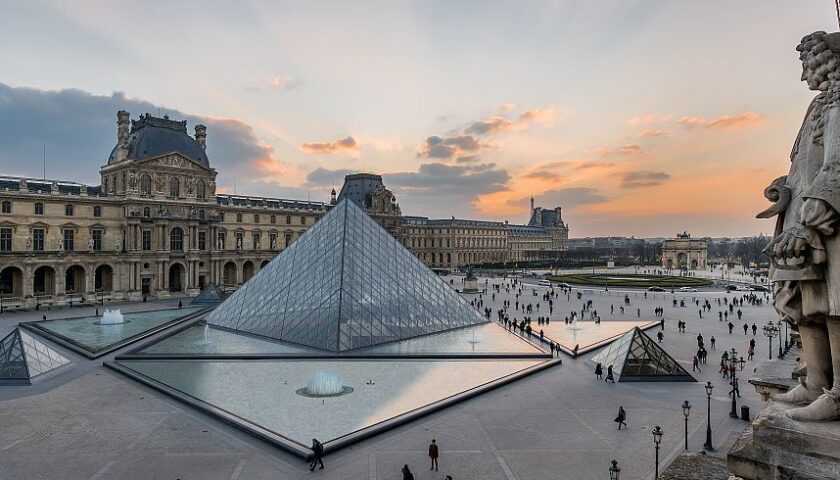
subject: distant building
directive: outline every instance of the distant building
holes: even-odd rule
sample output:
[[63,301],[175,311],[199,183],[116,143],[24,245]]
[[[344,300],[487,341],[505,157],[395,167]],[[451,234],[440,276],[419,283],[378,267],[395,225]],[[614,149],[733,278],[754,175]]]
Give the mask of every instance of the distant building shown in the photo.
[[685,232],[681,234],[677,234],[675,238],[664,240],[662,244],[662,266],[667,269],[682,269],[695,270],[707,268],[707,243],[706,239],[692,239],[689,233]]

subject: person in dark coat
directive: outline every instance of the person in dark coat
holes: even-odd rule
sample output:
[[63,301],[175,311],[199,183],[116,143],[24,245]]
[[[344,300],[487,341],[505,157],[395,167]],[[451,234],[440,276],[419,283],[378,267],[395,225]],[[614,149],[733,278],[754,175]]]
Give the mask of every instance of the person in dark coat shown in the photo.
[[595,369],[596,380],[597,379],[602,379],[603,377],[603,370],[602,365],[601,363],[597,363]]
[[430,470],[438,471],[438,464],[439,450],[435,439],[432,439],[430,446],[429,444],[428,454],[430,458],[431,462],[431,466]]
[[615,420],[614,421],[618,423],[618,430],[621,430],[622,423],[626,428],[628,426],[627,425],[625,421],[626,419],[626,413],[622,406],[620,406],[619,409],[618,414]]
[[323,446],[318,440],[313,438],[312,443],[313,458],[310,464],[310,471],[314,471],[316,464],[320,464],[319,470],[324,468],[324,464],[322,460],[323,453],[324,451]]
[[403,476],[403,480],[414,480],[414,477],[406,463],[401,470]]
[[613,366],[609,365],[607,369],[607,375],[604,381],[607,382],[615,383],[615,381],[613,375]]

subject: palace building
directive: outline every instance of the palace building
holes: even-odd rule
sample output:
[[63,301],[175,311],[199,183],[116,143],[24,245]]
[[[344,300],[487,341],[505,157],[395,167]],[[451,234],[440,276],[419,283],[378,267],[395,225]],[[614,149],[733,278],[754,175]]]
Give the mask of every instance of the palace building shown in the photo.
[[299,237],[341,199],[351,199],[429,267],[455,268],[486,263],[524,262],[556,258],[567,249],[568,227],[562,220],[560,208],[545,210],[531,204],[531,217],[527,226],[501,222],[404,216],[392,192],[385,187],[379,175],[364,173],[348,175],[338,197],[333,189],[330,203],[217,193],[216,173],[207,156],[207,127],[195,124],[192,137],[185,122],[146,114],[132,121],[128,112],[117,112],[116,145],[100,171],[101,185],[91,186],[69,181],[0,176],[0,308],[27,308],[97,301],[120,301],[196,294],[209,282],[234,291]]

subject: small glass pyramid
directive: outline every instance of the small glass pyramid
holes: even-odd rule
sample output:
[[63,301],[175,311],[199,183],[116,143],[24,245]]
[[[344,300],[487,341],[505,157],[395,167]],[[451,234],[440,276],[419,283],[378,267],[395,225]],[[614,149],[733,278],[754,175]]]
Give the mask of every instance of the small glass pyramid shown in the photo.
[[29,385],[47,377],[61,367],[70,364],[69,360],[25,331],[16,328],[0,342],[0,385]]
[[220,304],[227,296],[213,283],[208,283],[197,296],[192,299],[189,305],[199,305],[197,306],[207,305],[207,306]]
[[591,359],[594,363],[600,363],[605,371],[611,364],[616,381],[636,382],[641,381],[696,381],[689,373],[660,346],[639,328],[636,327],[611,343]]
[[208,323],[333,352],[340,352],[488,322],[481,314],[354,203],[345,199],[340,202],[286,250],[272,261],[213,311],[207,318]]

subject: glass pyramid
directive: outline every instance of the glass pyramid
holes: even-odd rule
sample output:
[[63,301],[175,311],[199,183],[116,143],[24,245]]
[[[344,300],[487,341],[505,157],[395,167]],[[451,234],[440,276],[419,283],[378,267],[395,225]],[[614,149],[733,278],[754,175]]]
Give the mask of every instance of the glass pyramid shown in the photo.
[[635,328],[609,344],[606,348],[592,358],[593,363],[601,363],[605,372],[611,364],[616,381],[696,381],[689,373],[660,346],[639,328]]
[[197,296],[192,299],[189,305],[207,305],[207,306],[220,304],[226,296],[214,283],[208,283]]
[[0,342],[0,384],[16,384],[29,385],[48,376],[60,367],[70,364],[69,360],[25,331],[17,328]]
[[488,322],[481,314],[354,203],[345,199],[340,202],[303,235],[214,310],[207,318],[208,323],[334,352],[340,352]]

